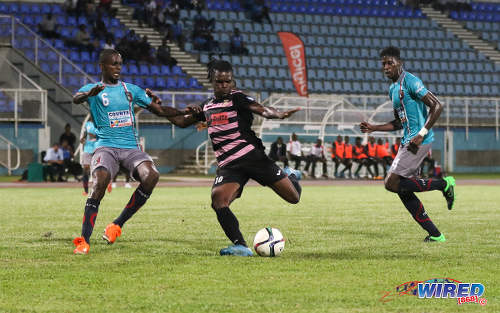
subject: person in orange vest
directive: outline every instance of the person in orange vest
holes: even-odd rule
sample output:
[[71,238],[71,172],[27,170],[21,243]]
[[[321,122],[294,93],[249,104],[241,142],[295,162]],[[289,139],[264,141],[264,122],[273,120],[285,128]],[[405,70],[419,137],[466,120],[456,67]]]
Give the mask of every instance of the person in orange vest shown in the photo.
[[399,138],[396,138],[395,143],[392,145],[391,150],[391,156],[393,160],[396,156],[398,152],[399,148],[401,144],[401,138],[397,137]]
[[341,135],[338,135],[336,140],[332,144],[332,155],[331,153],[332,160],[335,164],[334,173],[334,177],[338,178],[339,177],[338,172],[338,168],[340,164],[343,164],[344,160],[344,145],[343,140]]
[[354,174],[356,178],[359,178],[359,173],[362,167],[365,166],[369,174],[373,177],[373,174],[371,170],[367,164],[368,160],[368,156],[365,152],[365,146],[362,145],[361,137],[356,137],[355,142],[355,144],[353,148],[353,159],[358,165],[355,174]]
[[368,156],[367,161],[367,168],[368,168],[373,165],[374,169],[375,176],[371,175],[373,179],[383,179],[379,175],[378,163],[380,163],[376,155],[377,145],[374,137],[370,136],[369,138],[368,136],[368,142],[365,146],[365,154]]
[[386,144],[388,144],[388,142],[387,141],[385,145],[380,137],[377,141],[377,149],[376,154],[377,158],[382,166],[384,173],[384,179],[387,175],[387,167],[391,165],[392,161],[392,159],[390,155],[389,154]]
[[352,168],[353,150],[353,145],[349,144],[349,137],[345,135],[344,140],[344,157],[343,162],[344,168],[340,173],[339,177],[344,178],[345,176],[345,171],[348,170],[349,172],[348,176],[352,178],[352,174],[351,170]]

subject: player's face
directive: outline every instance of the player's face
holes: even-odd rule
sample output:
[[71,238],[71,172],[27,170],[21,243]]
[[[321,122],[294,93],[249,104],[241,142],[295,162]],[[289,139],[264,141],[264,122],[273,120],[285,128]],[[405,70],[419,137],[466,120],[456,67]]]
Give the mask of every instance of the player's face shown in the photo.
[[101,63],[101,68],[104,82],[109,82],[116,83],[116,81],[120,78],[122,63],[122,59],[121,55],[117,54],[113,54],[107,58],[104,63]]
[[217,97],[221,97],[230,94],[231,90],[233,86],[233,81],[232,72],[223,72],[215,71],[213,83],[214,93]]
[[401,61],[394,57],[390,56],[384,56],[382,59],[382,65],[384,74],[390,79],[394,81],[396,81],[401,73]]

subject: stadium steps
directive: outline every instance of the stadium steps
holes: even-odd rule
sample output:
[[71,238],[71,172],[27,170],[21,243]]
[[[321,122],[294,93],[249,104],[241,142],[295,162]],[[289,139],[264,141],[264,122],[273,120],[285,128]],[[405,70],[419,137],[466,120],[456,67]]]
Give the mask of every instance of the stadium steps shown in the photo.
[[[210,168],[205,168],[205,166],[198,166],[196,163],[196,152],[194,151],[192,155],[174,170],[174,173],[181,174],[203,174]],[[207,148],[208,156],[208,160],[209,164],[216,159],[210,142],[208,142],[208,150]],[[201,163],[204,163],[205,154],[205,150],[201,148],[200,152],[200,156]]]
[[[172,42],[168,42],[171,52],[171,56],[177,60],[179,66],[189,75],[197,79],[200,84],[206,89],[211,89],[211,85],[206,77],[206,70],[205,66],[198,62],[196,57],[189,54],[181,50],[177,44]],[[116,18],[130,29],[135,31],[135,33],[141,36],[146,35],[148,36],[148,41],[154,48],[158,48],[162,42],[162,37],[160,33],[153,29],[148,27],[141,27],[138,22],[132,18],[133,8],[122,5],[119,1],[113,1],[111,6],[117,10]],[[95,0],[97,6],[99,1]]]
[[445,29],[450,32],[473,48],[480,52],[485,56],[494,62],[500,65],[500,52],[498,51],[486,41],[480,38],[478,35],[462,26],[462,24],[450,18],[444,14],[430,7],[422,7],[421,9],[424,14],[429,18]]

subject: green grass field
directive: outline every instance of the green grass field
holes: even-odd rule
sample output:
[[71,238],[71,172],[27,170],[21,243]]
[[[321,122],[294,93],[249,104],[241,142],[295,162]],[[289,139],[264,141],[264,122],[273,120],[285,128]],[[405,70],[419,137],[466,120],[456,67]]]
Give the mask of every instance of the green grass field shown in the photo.
[[[218,256],[218,250],[228,244],[209,205],[209,188],[158,188],[148,203],[123,229],[123,234],[114,245],[108,246],[100,238],[103,228],[118,215],[131,193],[130,189],[117,188],[103,200],[92,239],[90,255],[73,256],[71,239],[79,235],[85,198],[75,188],[43,189],[0,189],[0,197],[5,200],[1,208],[0,237],[0,312],[500,312],[500,219],[498,186],[457,186],[459,200],[454,211],[448,211],[440,192],[419,194],[430,216],[448,239],[445,244],[428,244],[421,242],[426,234],[413,220],[396,196],[385,191],[381,186],[350,186],[304,187],[302,202],[297,205],[286,204],[268,189],[260,187],[247,187],[242,197],[231,206],[249,243],[257,230],[266,226],[278,227],[287,239],[285,250],[279,258],[243,258]],[[395,294],[395,287],[407,281],[435,278],[450,277],[463,282],[479,282],[485,285],[486,307],[475,304],[457,305],[456,299],[421,299],[407,295],[392,297],[392,301],[385,303],[379,301],[386,291]]]

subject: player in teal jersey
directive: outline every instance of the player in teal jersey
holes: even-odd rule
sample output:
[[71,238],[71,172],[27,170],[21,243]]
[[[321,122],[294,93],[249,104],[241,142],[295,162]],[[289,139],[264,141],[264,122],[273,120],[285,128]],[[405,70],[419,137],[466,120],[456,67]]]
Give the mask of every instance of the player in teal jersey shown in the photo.
[[100,68],[102,73],[102,81],[98,83],[85,85],[74,95],[73,102],[79,104],[88,101],[96,129],[97,139],[91,165],[91,170],[94,186],[93,190],[85,205],[81,237],[74,238],[75,254],[87,254],[89,250],[89,239],[92,233],[100,202],[111,179],[117,172],[120,165],[128,169],[133,177],[141,183],[135,191],[119,217],[107,226],[103,238],[111,245],[121,234],[121,228],[128,219],[142,207],[151,194],[159,178],[159,174],[150,156],[141,149],[135,124],[134,105],[147,109],[155,114],[169,119],[179,115],[188,115],[192,113],[190,108],[180,111],[174,108],[161,106],[161,100],[148,89],[144,90],[138,86],[120,81],[122,62],[122,57],[116,50],[106,49],[101,52],[99,59]]
[[[365,121],[360,124],[361,131],[367,133],[375,131],[391,131],[403,129],[403,136],[400,148],[385,180],[385,188],[389,191],[397,193],[405,206],[415,219],[429,234],[424,241],[444,242],[445,238],[428,216],[420,200],[416,197],[415,192],[421,192],[433,190],[441,190],[447,202],[448,209],[452,209],[455,199],[454,189],[455,183],[454,178],[450,176],[443,179],[417,179],[421,163],[427,155],[433,140],[433,132],[431,128],[439,117],[443,107],[435,95],[428,91],[419,78],[403,69],[403,64],[400,58],[400,50],[395,47],[387,47],[380,52],[384,74],[393,82],[389,89],[389,97],[393,104],[395,119],[391,122],[379,125],[372,125]],[[426,106],[430,108],[428,112]]]
[[97,137],[96,134],[96,129],[92,119],[91,116],[84,126],[84,131],[80,140],[80,142],[83,146],[81,153],[82,155],[81,162],[83,169],[83,175],[82,180],[84,191],[83,193],[85,196],[88,195],[88,186],[90,171],[90,166],[92,158],[92,155],[95,149],[95,145]]

